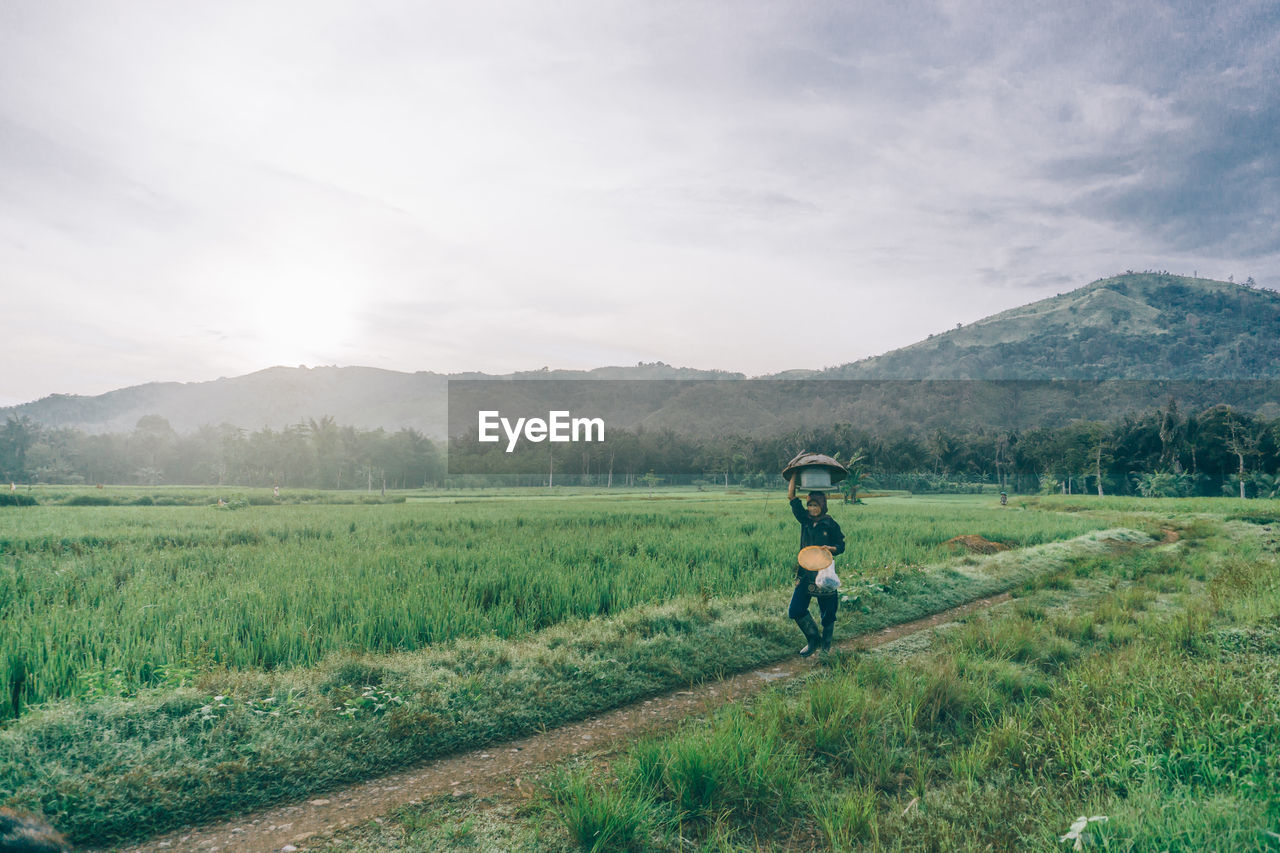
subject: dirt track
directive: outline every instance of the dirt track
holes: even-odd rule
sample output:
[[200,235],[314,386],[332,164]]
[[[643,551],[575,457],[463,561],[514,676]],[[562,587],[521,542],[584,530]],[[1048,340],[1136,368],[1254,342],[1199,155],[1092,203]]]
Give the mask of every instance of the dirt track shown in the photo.
[[[527,780],[539,770],[580,752],[607,753],[643,735],[672,729],[689,716],[703,714],[725,703],[752,696],[770,684],[811,670],[815,663],[796,657],[720,680],[650,698],[592,718],[517,740],[429,762],[412,769],[329,792],[306,802],[272,808],[219,824],[175,832],[121,850],[131,853],[160,850],[169,853],[265,853],[296,848],[342,829],[372,820],[399,807],[444,794],[523,798],[533,791]],[[840,641],[836,645],[843,649],[870,648],[958,619],[968,613],[1009,599],[1008,593],[977,600],[921,619]]]

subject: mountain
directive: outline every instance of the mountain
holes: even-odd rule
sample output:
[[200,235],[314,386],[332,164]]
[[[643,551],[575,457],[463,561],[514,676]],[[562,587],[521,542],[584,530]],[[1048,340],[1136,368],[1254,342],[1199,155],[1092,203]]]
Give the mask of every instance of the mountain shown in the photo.
[[180,433],[206,425],[226,423],[247,429],[278,428],[331,414],[340,424],[367,427],[441,429],[444,417],[439,413],[448,377],[432,373],[404,373],[365,367],[271,368],[239,377],[192,383],[164,382],[133,386],[95,396],[55,394],[34,402],[0,410],[0,415],[24,415],[47,427],[72,427],[95,433],[130,432],[143,415],[161,415]]
[[435,437],[446,435],[447,388],[449,379],[743,379],[743,374],[677,368],[658,362],[627,367],[607,367],[584,371],[542,369],[495,376],[479,373],[441,374],[430,372],[408,373],[368,367],[273,367],[240,377],[188,383],[166,382],[134,386],[93,396],[55,394],[30,403],[0,409],[0,423],[9,416],[26,417],[47,427],[69,427],[92,433],[123,433],[132,431],[141,417],[160,414],[178,432],[187,432],[205,425],[229,424],[246,429],[280,428],[329,415],[340,425],[393,430],[409,427]]
[[823,371],[820,378],[857,379],[1265,379],[1280,377],[1280,294],[1233,283],[1145,272],[1100,280],[1068,293],[1000,313],[885,354]]
[[[795,370],[759,378],[774,380],[847,380],[1068,379],[1217,380],[1280,379],[1280,294],[1225,282],[1145,272],[1104,279],[1065,294],[1012,309],[885,354],[821,371]],[[55,395],[0,411],[0,419],[23,415],[47,427],[72,427],[88,432],[130,432],[144,415],[161,415],[179,432],[225,423],[252,430],[268,426],[275,429],[328,415],[343,425],[394,430],[409,426],[435,437],[446,435],[447,386],[450,379],[744,379],[742,374],[675,368],[660,362],[629,367],[604,367],[588,371],[540,370],[503,375],[408,373],[364,367],[271,368],[241,377],[194,383],[151,383],[93,396]],[[654,426],[682,425],[691,429],[710,420],[736,428],[796,417],[784,394],[767,391],[753,399],[727,389],[701,388],[670,400],[658,417],[642,418]],[[903,418],[910,409],[901,388],[863,389],[857,407],[863,418]],[[978,393],[970,388],[962,393],[975,401],[965,407],[978,414],[1005,405],[1005,390]],[[1206,386],[1206,396],[1180,391],[1191,404],[1215,402],[1229,382]],[[1272,394],[1266,384],[1249,391],[1237,403],[1254,409]],[[814,419],[837,413],[836,402],[814,407]],[[935,399],[958,393],[934,388],[916,395]],[[1169,394],[1161,386],[1151,385],[1145,396],[1153,401]],[[1047,399],[1035,412],[1059,406],[1060,396]],[[1115,392],[1108,412],[1124,403],[1124,394]],[[859,415],[840,415],[855,423]]]

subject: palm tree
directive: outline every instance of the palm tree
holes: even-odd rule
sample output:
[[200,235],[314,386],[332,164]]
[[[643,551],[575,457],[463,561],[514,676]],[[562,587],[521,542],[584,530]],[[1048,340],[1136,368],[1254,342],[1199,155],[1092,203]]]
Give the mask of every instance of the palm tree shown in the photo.
[[[863,462],[865,454],[860,450],[850,454],[849,458],[842,464],[849,471],[848,475],[841,485],[841,490],[847,503],[857,503],[857,494],[866,471]],[[840,461],[837,455],[836,460]]]

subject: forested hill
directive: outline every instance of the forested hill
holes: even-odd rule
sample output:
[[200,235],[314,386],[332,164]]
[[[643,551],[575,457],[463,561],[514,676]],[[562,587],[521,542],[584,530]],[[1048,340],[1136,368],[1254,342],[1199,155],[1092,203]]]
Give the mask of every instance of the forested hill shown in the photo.
[[1012,309],[885,354],[823,371],[815,376],[830,379],[1265,379],[1280,377],[1280,293],[1232,283],[1156,273],[1142,273],[1104,279],[1064,294]]
[[[886,354],[822,371],[788,371],[768,379],[1280,379],[1280,294],[1225,282],[1160,274],[1129,274],[1102,280],[1070,292],[995,315]],[[328,416],[340,424],[366,429],[414,429],[436,438],[446,434],[447,383],[450,378],[494,378],[479,374],[408,373],[364,367],[271,368],[240,377],[193,383],[156,383],[126,388],[93,397],[55,395],[0,411],[0,424],[10,417],[26,417],[45,428],[69,427],[92,433],[128,433],[147,415],[160,415],[179,433],[226,423],[243,429],[280,428]],[[741,379],[743,375],[674,367],[659,363],[582,371],[534,371],[512,374],[502,378],[597,379]],[[697,421],[716,414],[698,407],[689,411],[666,411],[665,422]]]

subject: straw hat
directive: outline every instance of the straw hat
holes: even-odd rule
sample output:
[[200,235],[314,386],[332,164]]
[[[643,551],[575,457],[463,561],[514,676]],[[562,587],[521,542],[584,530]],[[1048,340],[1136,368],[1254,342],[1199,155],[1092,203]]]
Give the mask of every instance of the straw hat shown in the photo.
[[820,571],[826,568],[834,562],[832,555],[824,546],[807,546],[800,550],[797,559],[799,566],[808,571]]
[[[793,474],[800,474],[800,487],[805,489],[822,490],[833,490],[836,484],[847,478],[849,474],[848,469],[834,458],[823,454],[806,452],[797,455],[789,462],[782,472],[783,479],[789,479]],[[812,487],[805,482],[804,473],[806,469],[816,469],[823,470],[829,473],[829,484]]]

